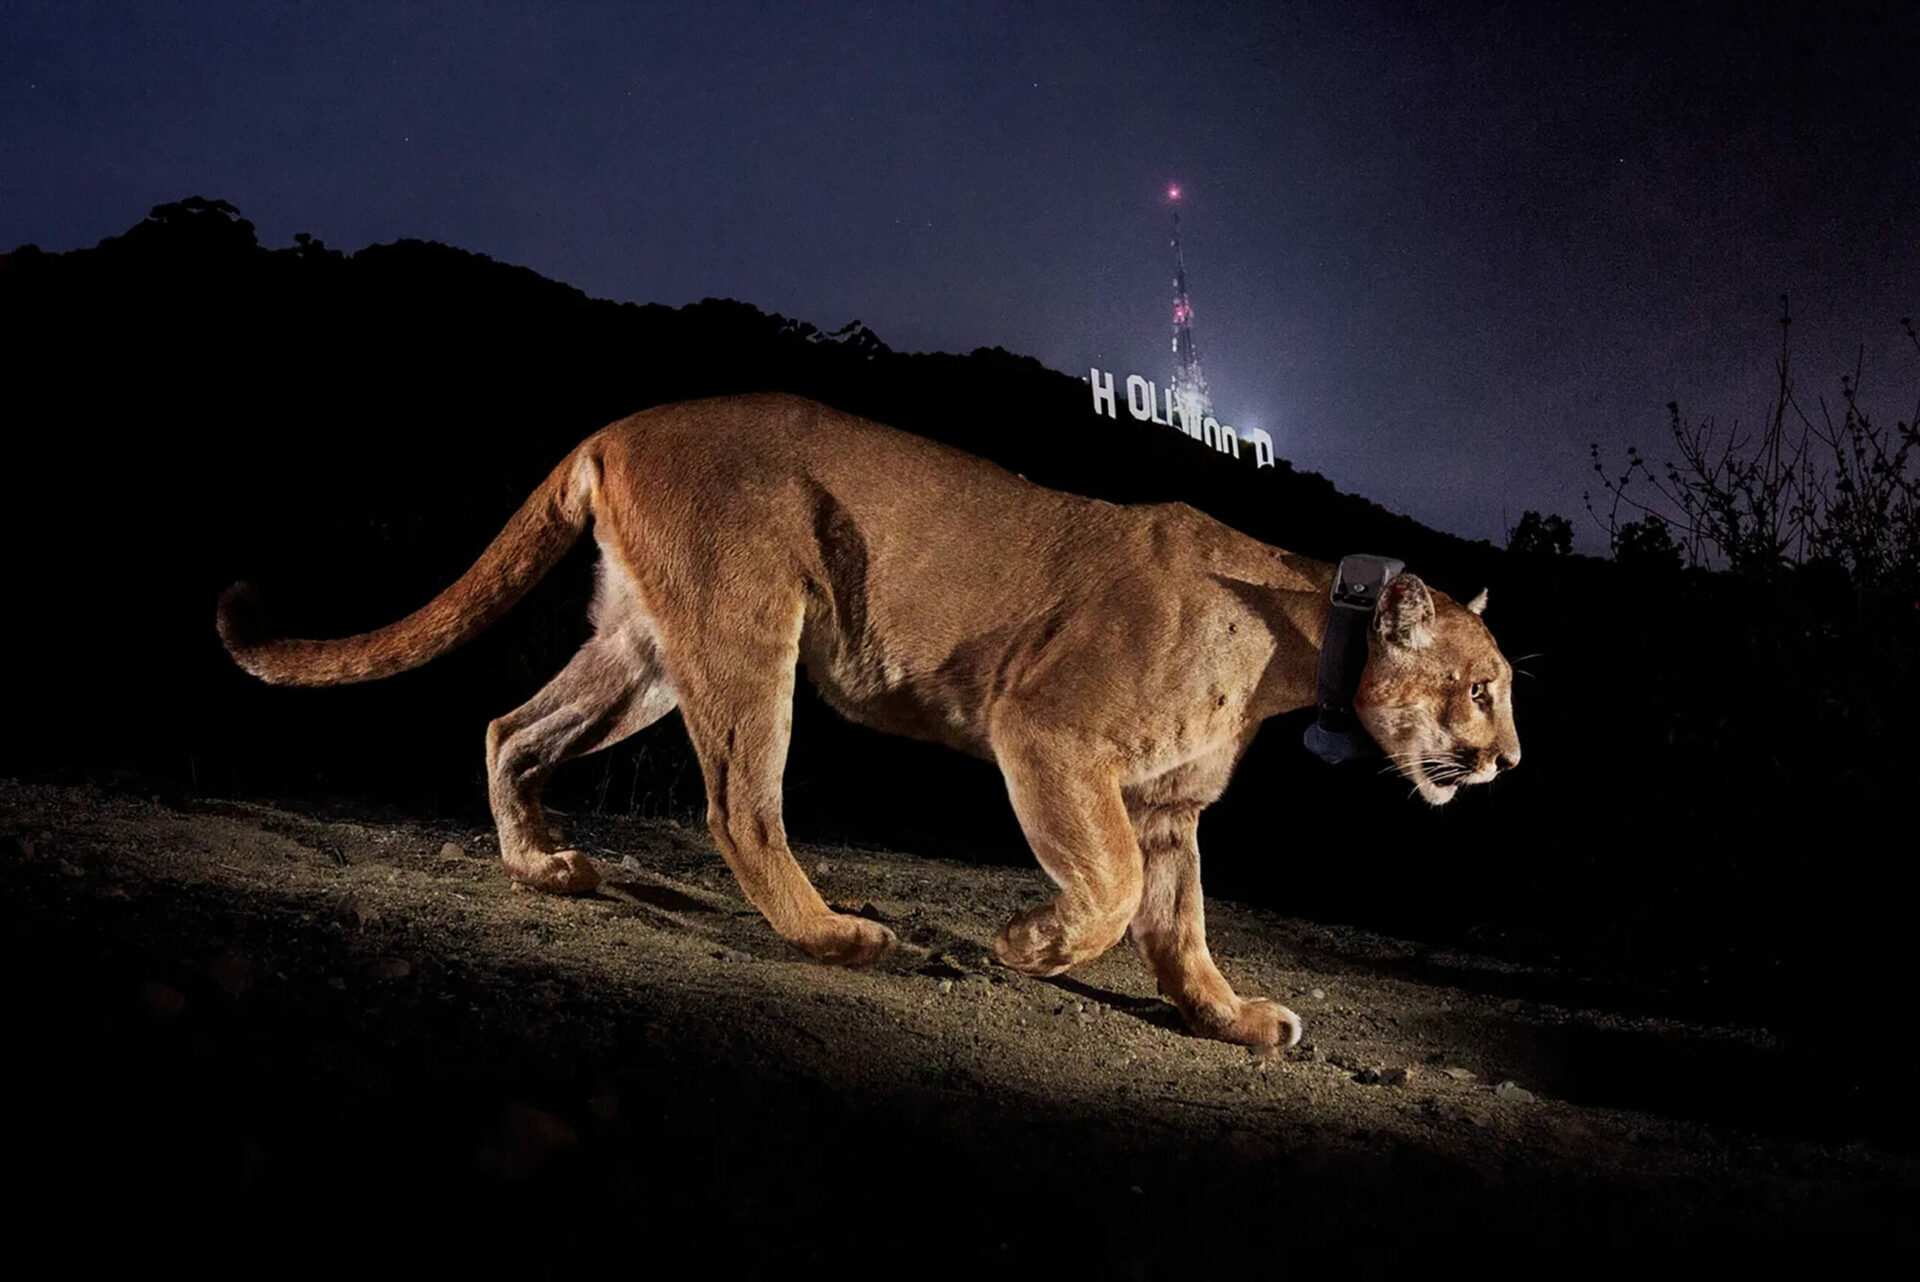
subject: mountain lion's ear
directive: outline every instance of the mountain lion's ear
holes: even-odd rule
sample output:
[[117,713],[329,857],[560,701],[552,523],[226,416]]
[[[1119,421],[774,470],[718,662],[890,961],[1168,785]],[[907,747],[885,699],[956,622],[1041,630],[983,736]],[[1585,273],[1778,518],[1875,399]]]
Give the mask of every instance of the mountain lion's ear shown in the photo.
[[1375,610],[1375,624],[1383,639],[1390,644],[1416,649],[1426,646],[1432,639],[1430,625],[1435,617],[1435,607],[1430,591],[1416,575],[1403,572],[1391,580],[1383,590]]
[[1488,603],[1488,590],[1484,589],[1468,603],[1466,608],[1476,615],[1483,615]]

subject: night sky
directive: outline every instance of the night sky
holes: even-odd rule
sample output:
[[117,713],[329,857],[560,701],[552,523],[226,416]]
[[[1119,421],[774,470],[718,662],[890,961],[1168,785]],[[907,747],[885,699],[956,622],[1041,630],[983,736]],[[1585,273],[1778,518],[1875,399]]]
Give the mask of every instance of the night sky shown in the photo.
[[1751,419],[1766,408],[1779,293],[1793,294],[1803,389],[1831,397],[1864,342],[1868,401],[1889,418],[1913,414],[1920,364],[1896,322],[1920,311],[1920,10],[1913,6],[1649,6],[1639,17],[1545,5],[787,5],[199,3],[0,3],[0,245],[74,249],[123,230],[154,204],[193,193],[233,200],[274,246],[305,230],[344,250],[410,235],[477,250],[611,298],[671,303],[730,296],[832,329],[858,316],[896,348],[962,350],[997,344],[1083,377],[1089,364],[1163,379],[1169,365],[1166,183],[1182,184],[1197,337],[1223,419],[1271,431],[1283,455],[1371,498],[1468,536],[1495,538],[1527,506],[1566,512],[1599,550],[1580,505],[1588,442],[1662,444],[1666,404]]

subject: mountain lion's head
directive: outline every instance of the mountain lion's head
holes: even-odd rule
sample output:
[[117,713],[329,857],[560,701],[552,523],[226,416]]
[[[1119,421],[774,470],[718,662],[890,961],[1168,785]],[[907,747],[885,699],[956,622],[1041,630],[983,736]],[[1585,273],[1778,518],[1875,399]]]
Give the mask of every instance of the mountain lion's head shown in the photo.
[[1423,799],[1436,806],[1449,802],[1462,784],[1483,784],[1519,763],[1522,751],[1511,712],[1512,670],[1481,618],[1488,597],[1484,591],[1465,607],[1434,591],[1412,574],[1402,573],[1388,583],[1376,605],[1368,661],[1353,705],[1360,722],[1401,773],[1414,784]]

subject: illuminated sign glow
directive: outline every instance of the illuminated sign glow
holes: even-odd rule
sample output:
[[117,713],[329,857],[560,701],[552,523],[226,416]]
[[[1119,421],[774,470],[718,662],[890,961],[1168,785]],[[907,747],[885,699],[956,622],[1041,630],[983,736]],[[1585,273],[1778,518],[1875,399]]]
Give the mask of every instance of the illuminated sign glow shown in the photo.
[[[1128,413],[1136,420],[1170,427],[1238,460],[1243,442],[1252,448],[1256,468],[1275,466],[1272,436],[1260,428],[1236,428],[1219,422],[1214,416],[1191,411],[1170,388],[1162,390],[1140,375],[1128,375],[1125,380]],[[1095,413],[1118,419],[1115,374],[1093,367],[1089,379]]]

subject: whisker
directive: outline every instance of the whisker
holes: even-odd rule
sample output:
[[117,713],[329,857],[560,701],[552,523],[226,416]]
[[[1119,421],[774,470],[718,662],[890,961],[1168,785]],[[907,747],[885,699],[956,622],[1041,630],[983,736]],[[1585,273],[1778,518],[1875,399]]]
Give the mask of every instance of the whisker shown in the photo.
[[1399,761],[1382,768],[1382,774],[1414,768],[1430,774],[1437,771],[1458,770],[1458,765],[1445,759],[1433,758],[1422,758]]

